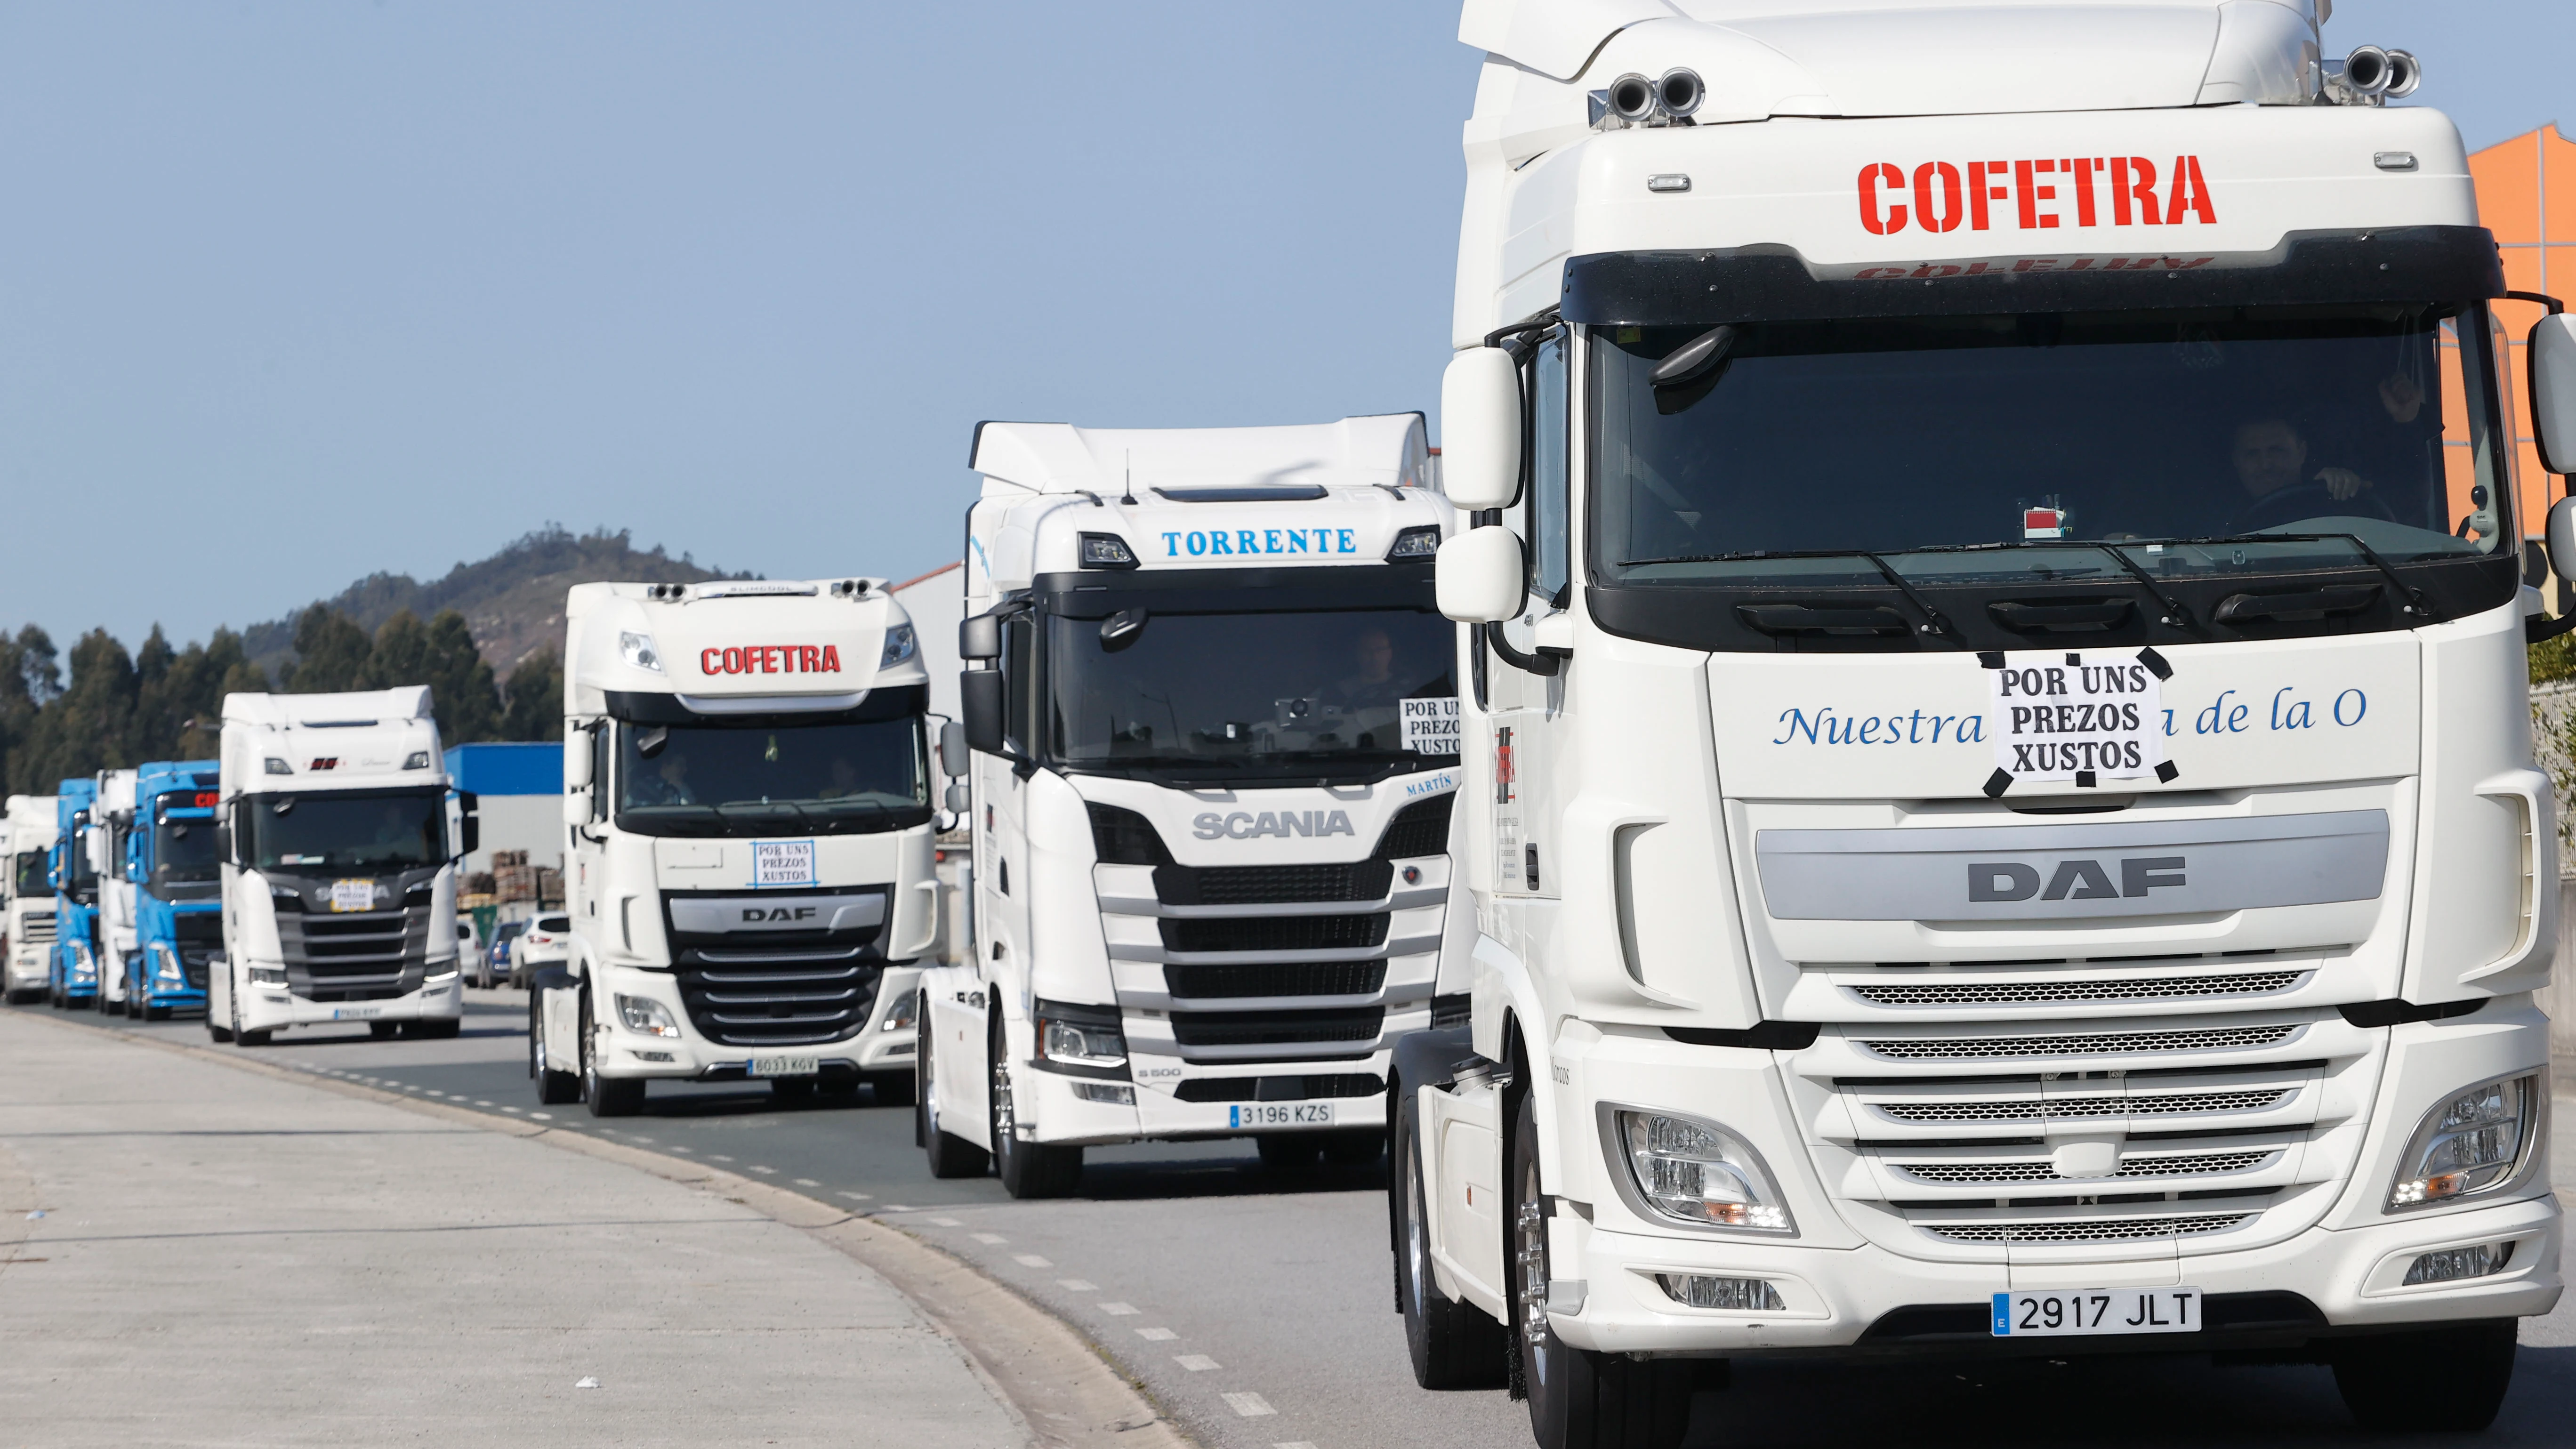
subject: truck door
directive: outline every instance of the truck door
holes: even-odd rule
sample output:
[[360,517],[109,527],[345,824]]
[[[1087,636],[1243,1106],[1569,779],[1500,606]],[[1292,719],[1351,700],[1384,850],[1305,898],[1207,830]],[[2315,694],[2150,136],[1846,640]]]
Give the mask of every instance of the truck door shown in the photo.
[[[1540,675],[1489,654],[1485,671],[1494,723],[1495,880],[1503,895],[1555,896],[1560,873],[1553,862],[1555,812],[1550,804],[1549,762],[1556,751],[1563,698],[1563,675]],[[1501,625],[1505,641],[1524,656],[1538,659],[1547,620],[1564,612],[1570,598],[1569,385],[1566,331],[1559,327],[1544,336],[1522,367],[1527,434],[1521,499],[1503,518],[1523,539],[1529,575],[1523,613]]]

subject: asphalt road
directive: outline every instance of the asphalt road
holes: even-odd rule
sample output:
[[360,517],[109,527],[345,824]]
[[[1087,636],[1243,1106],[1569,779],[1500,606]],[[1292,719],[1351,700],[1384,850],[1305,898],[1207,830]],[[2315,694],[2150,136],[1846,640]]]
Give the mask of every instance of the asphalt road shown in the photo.
[[[525,1073],[524,995],[469,991],[465,1034],[451,1041],[373,1041],[360,1030],[299,1029],[256,1051],[280,1064],[711,1162],[898,1224],[976,1264],[1089,1333],[1206,1444],[1224,1449],[1414,1449],[1519,1449],[1530,1442],[1523,1409],[1499,1391],[1429,1394],[1412,1386],[1391,1291],[1379,1170],[1329,1167],[1292,1181],[1264,1172],[1248,1143],[1150,1144],[1091,1152],[1083,1198],[1014,1203],[993,1179],[942,1182],[928,1177],[906,1108],[774,1102],[764,1087],[655,1085],[642,1116],[603,1123],[575,1107],[539,1108]],[[1739,1364],[1733,1388],[1697,1400],[1692,1447],[1993,1444],[2280,1446],[2360,1443],[2323,1368],[2215,1368],[2196,1360],[2078,1360],[2016,1364],[1880,1367],[1814,1364]],[[2515,1388],[2494,1430],[2463,1443],[2565,1446],[2576,1432],[2576,1294],[2551,1317],[2526,1323]],[[2563,1199],[2576,1184],[2576,1097],[2562,1096],[2556,1117],[2556,1167]],[[140,1024],[76,1013],[101,1028],[206,1042],[198,1021]]]

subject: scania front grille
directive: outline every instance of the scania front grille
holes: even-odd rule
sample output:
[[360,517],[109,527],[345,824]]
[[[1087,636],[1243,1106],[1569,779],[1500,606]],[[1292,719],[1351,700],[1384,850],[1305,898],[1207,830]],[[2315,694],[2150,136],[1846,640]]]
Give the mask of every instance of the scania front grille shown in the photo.
[[1390,917],[1382,913],[1357,915],[1191,918],[1163,918],[1159,924],[1164,946],[1174,951],[1195,952],[1338,950],[1375,948],[1386,941]]
[[1393,876],[1393,864],[1382,859],[1358,862],[1198,868],[1176,865],[1157,866],[1154,875],[1157,896],[1164,904],[1217,906],[1320,902],[1376,902],[1386,898]]
[[1371,995],[1382,989],[1387,968],[1383,960],[1355,962],[1217,964],[1166,964],[1163,969],[1166,984],[1173,998],[1188,1000],[1267,997]]
[[325,914],[281,910],[276,917],[290,992],[316,1002],[355,1001],[396,997],[418,989],[424,974],[430,910],[426,902],[394,910]]
[[1183,1047],[1206,1047],[1361,1042],[1374,1043],[1382,1031],[1384,1012],[1380,1007],[1341,1009],[1272,1011],[1253,1013],[1174,1012],[1171,1018],[1174,1038]]

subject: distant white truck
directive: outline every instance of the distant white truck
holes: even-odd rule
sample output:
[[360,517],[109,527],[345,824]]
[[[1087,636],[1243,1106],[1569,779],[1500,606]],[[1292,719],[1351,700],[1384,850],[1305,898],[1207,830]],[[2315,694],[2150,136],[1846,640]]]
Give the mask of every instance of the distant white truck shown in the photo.
[[452,800],[427,686],[369,692],[226,695],[223,706],[218,843],[222,864],[224,954],[209,972],[208,1030],[215,1040],[261,1046],[281,1027],[364,1021],[376,1036],[453,1037],[461,1027],[462,997],[457,954],[455,861],[476,844],[472,796]]
[[54,892],[47,873],[47,858],[56,837],[57,797],[13,795],[6,799],[5,815],[0,815],[0,901],[5,901],[5,917],[0,917],[0,988],[11,1005],[40,998],[47,990],[55,923]]
[[129,987],[127,963],[138,948],[136,885],[125,869],[126,843],[135,812],[137,770],[125,768],[98,771],[96,778],[98,793],[81,843],[98,882],[98,988],[90,1002],[103,1014],[124,1014]]
[[566,960],[531,977],[531,1070],[542,1103],[581,1101],[598,1117],[639,1111],[651,1081],[767,1081],[780,1098],[849,1094],[873,1080],[880,1102],[908,1102],[914,1045],[908,1017],[920,956],[934,945],[940,909],[932,846],[934,812],[924,720],[928,686],[910,619],[877,578],[577,586],[567,596],[565,810],[571,857],[565,885],[572,932]]

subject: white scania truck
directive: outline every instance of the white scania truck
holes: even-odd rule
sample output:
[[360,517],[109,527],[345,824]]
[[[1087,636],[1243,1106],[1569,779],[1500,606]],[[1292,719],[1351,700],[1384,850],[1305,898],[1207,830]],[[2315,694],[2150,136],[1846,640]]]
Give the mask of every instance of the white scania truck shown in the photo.
[[[2366,48],[2327,66],[2307,0],[1988,6],[1759,0],[1470,0],[1461,38],[1490,52],[1473,110],[1444,430],[1446,490],[1477,521],[1441,552],[1438,585],[1478,681],[1465,706],[1462,858],[1476,906],[1471,1028],[1400,1047],[1391,1214],[1399,1305],[1425,1386],[1512,1380],[1543,1446],[1673,1445],[1714,1364],[1745,1355],[2214,1351],[2329,1364],[2355,1417],[2379,1428],[2484,1426],[2508,1385],[2518,1318],[2549,1311],[2561,1290],[2544,1016],[2558,901],[2551,785],[2533,766],[2524,691],[2527,628],[2508,400],[2526,376],[2490,306],[2505,290],[2452,124],[2435,111],[2379,104],[2416,79],[2411,57]],[[2576,466],[2576,329],[2552,307],[2530,346],[2544,455]]]
[[906,1020],[918,958],[935,940],[939,911],[926,724],[927,682],[910,619],[875,578],[578,585],[567,595],[565,817],[571,856],[566,888],[573,935],[565,964],[532,978],[530,1070],[541,1102],[584,1101],[600,1117],[640,1111],[650,1081],[766,1081],[780,1098],[854,1094],[864,1079],[900,1103],[911,1085],[913,1034]]
[[91,1001],[101,1013],[123,1014],[127,1011],[128,962],[138,948],[136,887],[125,869],[126,844],[135,812],[137,771],[131,768],[100,770],[96,776],[97,795],[84,831],[83,847],[98,881],[98,988]]
[[5,819],[0,819],[0,890],[5,890],[5,917],[0,919],[0,998],[14,1005],[43,997],[49,986],[55,922],[54,894],[48,873],[48,857],[56,837],[57,797],[13,795],[6,798]]
[[455,862],[476,845],[473,800],[451,794],[427,685],[366,692],[226,695],[222,707],[217,848],[221,861],[223,956],[210,964],[207,1028],[214,1040],[258,1047],[285,1027],[364,1022],[374,1036],[453,1037],[461,1030],[462,1004],[455,923]]
[[974,841],[972,962],[931,971],[923,984],[921,1136],[936,1176],[981,1174],[992,1159],[1012,1195],[1051,1196],[1077,1187],[1087,1144],[1253,1135],[1270,1167],[1377,1157],[1388,1045],[1397,1034],[1433,1023],[1444,937],[1467,940],[1449,869],[1457,700],[1453,628],[1437,614],[1430,565],[1454,515],[1430,484],[1421,418],[1409,413],[1296,427],[1129,431],[999,422],[979,426],[970,459],[984,490],[969,514],[959,727],[943,740],[943,764],[965,777]]

